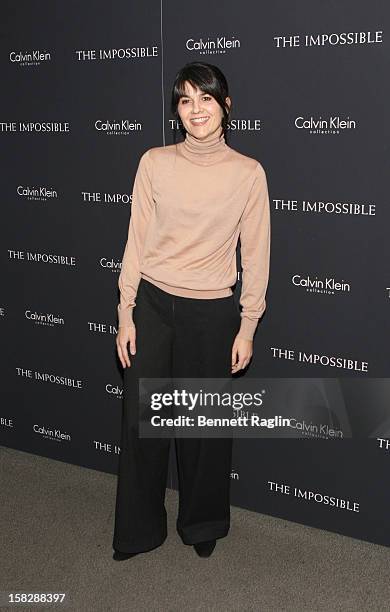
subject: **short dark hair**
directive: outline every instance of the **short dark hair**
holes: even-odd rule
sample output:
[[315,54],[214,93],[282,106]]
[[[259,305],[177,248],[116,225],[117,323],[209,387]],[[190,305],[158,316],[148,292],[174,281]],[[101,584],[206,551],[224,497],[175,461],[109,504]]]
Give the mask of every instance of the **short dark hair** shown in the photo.
[[[227,129],[230,117],[230,110],[224,99],[229,95],[229,89],[226,77],[218,67],[212,64],[201,62],[191,62],[184,65],[177,73],[174,80],[171,97],[171,111],[174,118],[180,122],[180,119],[177,108],[181,97],[185,97],[187,95],[185,91],[185,82],[189,81],[194,88],[198,87],[202,91],[214,97],[214,98],[220,106],[223,112],[221,124],[225,139],[227,135]],[[185,136],[185,130],[180,128],[181,133]],[[176,141],[176,129],[175,127],[174,136]]]

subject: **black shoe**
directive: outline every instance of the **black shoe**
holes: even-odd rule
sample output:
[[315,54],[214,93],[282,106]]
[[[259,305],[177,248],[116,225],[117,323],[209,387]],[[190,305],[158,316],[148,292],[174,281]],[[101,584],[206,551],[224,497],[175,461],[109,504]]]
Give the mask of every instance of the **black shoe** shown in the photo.
[[194,544],[193,546],[196,552],[200,557],[205,558],[210,557],[215,548],[216,544],[216,539],[212,539],[214,540],[205,541]]
[[114,550],[113,559],[117,561],[122,561],[130,558],[135,556],[139,554],[138,552],[132,553],[124,553],[115,549]]

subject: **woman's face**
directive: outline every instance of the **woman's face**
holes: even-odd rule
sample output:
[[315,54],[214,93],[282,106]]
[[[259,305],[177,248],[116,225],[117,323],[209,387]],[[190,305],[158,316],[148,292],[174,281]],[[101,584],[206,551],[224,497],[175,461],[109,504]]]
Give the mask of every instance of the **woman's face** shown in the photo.
[[[177,109],[181,121],[186,131],[195,137],[203,140],[213,133],[219,132],[223,115],[222,109],[214,98],[209,94],[203,92],[197,88],[194,89],[190,83],[186,80],[185,85],[186,96],[180,98]],[[230,99],[228,96],[225,101],[230,105]]]

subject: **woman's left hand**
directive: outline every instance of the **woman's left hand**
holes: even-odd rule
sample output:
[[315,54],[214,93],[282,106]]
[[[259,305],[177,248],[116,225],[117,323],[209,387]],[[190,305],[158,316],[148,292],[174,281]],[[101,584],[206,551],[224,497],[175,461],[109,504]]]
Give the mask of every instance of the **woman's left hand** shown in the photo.
[[232,349],[232,367],[231,372],[235,373],[244,368],[248,365],[250,361],[253,354],[253,341],[242,338],[238,335],[237,335],[234,341]]

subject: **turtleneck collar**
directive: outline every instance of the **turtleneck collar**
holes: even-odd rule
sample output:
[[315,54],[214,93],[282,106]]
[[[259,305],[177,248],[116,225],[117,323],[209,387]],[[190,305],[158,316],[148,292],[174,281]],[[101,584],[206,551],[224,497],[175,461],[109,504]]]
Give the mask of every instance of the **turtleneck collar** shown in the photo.
[[229,148],[225,140],[223,131],[222,129],[201,140],[196,138],[187,131],[186,134],[185,139],[181,144],[181,152],[186,158],[195,163],[201,165],[211,165],[221,160],[227,152]]

